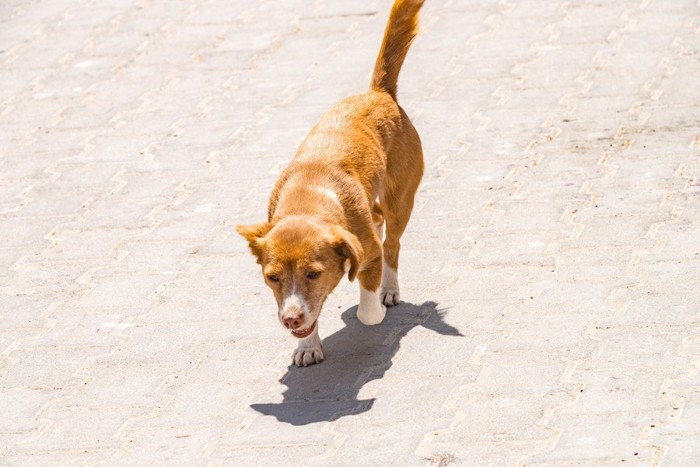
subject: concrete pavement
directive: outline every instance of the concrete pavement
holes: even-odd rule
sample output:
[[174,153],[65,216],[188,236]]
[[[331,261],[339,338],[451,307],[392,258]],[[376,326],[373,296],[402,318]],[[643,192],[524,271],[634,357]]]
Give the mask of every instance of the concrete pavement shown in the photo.
[[294,342],[276,321],[275,304],[234,225],[263,220],[271,185],[319,114],[340,98],[366,89],[391,2],[206,0],[71,1],[7,0],[0,9],[0,465],[608,465],[697,465],[700,455],[700,6],[697,0],[623,0],[611,2],[427,0],[422,17],[423,32],[409,54],[399,82],[399,100],[413,118],[423,140],[427,169],[414,215],[403,240],[400,270],[403,304],[390,310],[383,325],[367,329],[356,320],[357,284],[343,283],[326,303],[320,326],[327,361],[304,369],[289,366]]

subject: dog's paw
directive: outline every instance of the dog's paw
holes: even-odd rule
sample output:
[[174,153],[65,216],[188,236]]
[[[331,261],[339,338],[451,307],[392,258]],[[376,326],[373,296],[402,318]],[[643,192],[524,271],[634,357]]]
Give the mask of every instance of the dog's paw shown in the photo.
[[384,320],[386,313],[386,307],[383,305],[377,292],[370,292],[361,288],[360,301],[357,312],[357,317],[362,324],[367,325],[374,325],[379,324]]
[[305,367],[317,363],[321,363],[324,359],[324,355],[321,347],[319,346],[317,347],[300,347],[296,349],[293,354],[293,362],[296,366],[301,367]]
[[391,268],[388,264],[384,263],[383,266],[383,271],[381,285],[380,301],[387,306],[394,306],[400,304],[400,299],[398,279],[398,274],[396,269]]
[[299,340],[297,349],[293,352],[292,359],[294,364],[300,367],[322,362],[324,358],[321,339],[318,334],[318,324],[316,323],[311,334],[307,337]]
[[380,297],[383,304],[387,306],[394,306],[400,304],[400,296],[399,289],[395,288],[383,287],[381,291]]
[[362,324],[370,326],[380,324],[384,320],[386,313],[386,307],[380,303],[378,309],[369,311],[365,309],[358,308],[357,317]]

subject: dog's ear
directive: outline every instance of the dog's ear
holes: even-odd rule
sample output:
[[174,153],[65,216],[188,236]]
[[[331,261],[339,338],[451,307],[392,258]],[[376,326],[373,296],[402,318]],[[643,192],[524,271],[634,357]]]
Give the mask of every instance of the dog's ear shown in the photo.
[[361,243],[355,235],[342,228],[337,227],[332,230],[334,248],[337,254],[350,261],[350,268],[348,274],[349,281],[353,281],[357,275],[364,252]]
[[237,232],[248,241],[251,252],[256,257],[259,264],[262,264],[262,259],[264,240],[265,235],[271,230],[272,226],[269,222],[264,222],[264,223],[249,225],[238,225],[236,228]]

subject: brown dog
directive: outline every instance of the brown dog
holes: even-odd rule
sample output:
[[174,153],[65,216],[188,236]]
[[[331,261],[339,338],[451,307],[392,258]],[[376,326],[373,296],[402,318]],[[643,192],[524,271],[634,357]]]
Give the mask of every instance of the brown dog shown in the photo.
[[[360,295],[357,317],[365,325],[379,324],[385,318],[386,306],[399,304],[398,267],[399,241],[409,220],[424,167],[420,139],[408,117],[396,100],[397,78],[410,45],[417,32],[417,17],[424,0],[396,0],[393,5],[368,92],[344,99],[325,114],[304,140],[291,163],[282,173],[271,194],[267,223],[237,227],[237,231],[247,240],[262,269],[266,284],[273,290],[279,308],[278,315],[281,322],[300,341],[292,359],[297,366],[318,363],[324,359],[317,322],[324,301],[348,271],[350,282],[359,277]],[[382,244],[381,239],[384,223],[387,237]]]

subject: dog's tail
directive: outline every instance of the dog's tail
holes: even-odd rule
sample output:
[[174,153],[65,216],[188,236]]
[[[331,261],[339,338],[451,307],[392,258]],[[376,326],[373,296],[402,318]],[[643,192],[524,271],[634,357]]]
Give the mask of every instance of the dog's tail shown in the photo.
[[396,0],[392,7],[390,15],[372,77],[370,88],[376,90],[382,90],[390,94],[396,101],[397,83],[399,73],[409,48],[418,31],[418,13],[425,0]]

